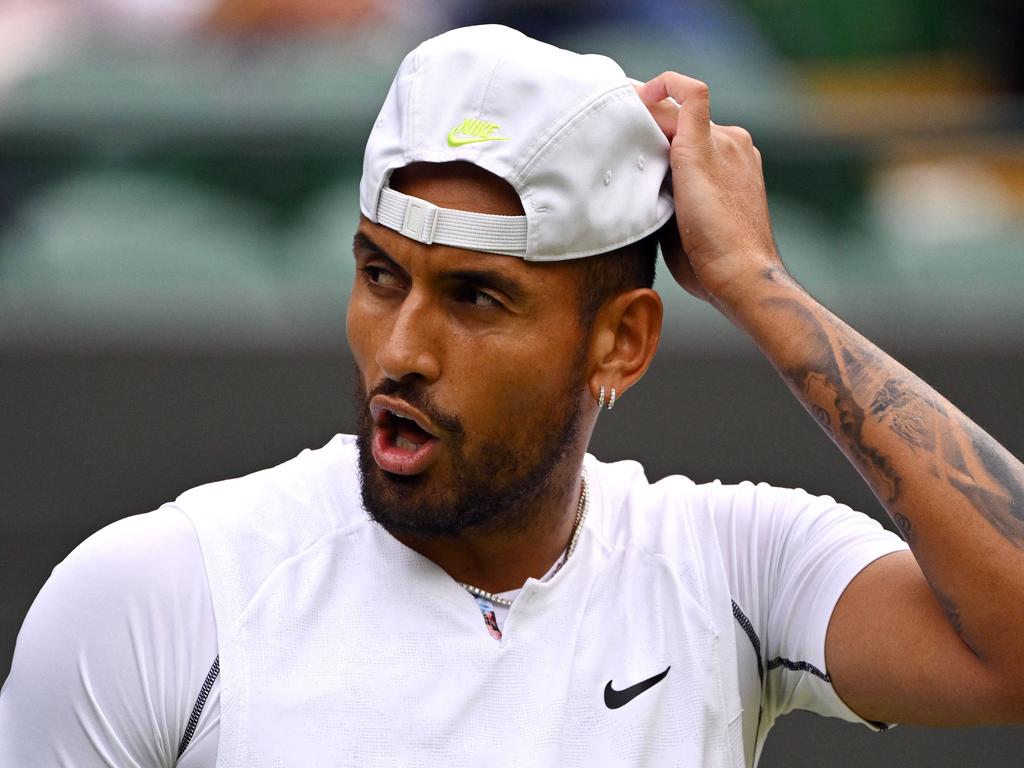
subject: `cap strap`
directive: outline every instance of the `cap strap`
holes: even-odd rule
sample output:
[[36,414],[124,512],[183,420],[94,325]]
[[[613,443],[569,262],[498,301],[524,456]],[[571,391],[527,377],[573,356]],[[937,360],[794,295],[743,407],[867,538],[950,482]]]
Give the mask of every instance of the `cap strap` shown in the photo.
[[439,207],[421,199],[403,194],[385,186],[381,191],[377,209],[377,222],[424,244],[438,243],[473,250],[512,256],[525,257],[527,246],[527,221],[524,215],[512,216],[469,212]]

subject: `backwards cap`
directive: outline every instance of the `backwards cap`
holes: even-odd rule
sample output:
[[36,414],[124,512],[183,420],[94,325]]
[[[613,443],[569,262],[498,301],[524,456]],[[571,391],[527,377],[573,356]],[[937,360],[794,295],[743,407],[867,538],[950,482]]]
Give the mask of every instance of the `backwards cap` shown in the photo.
[[[566,260],[610,251],[643,238],[664,224],[674,211],[668,177],[668,142],[620,67],[606,56],[575,54],[535,40],[507,27],[488,25],[457,29],[426,41],[406,56],[400,67],[366,145],[359,203],[365,217],[425,244],[437,243],[540,261]],[[389,188],[391,171],[416,162],[467,161],[506,180],[519,194],[526,216],[503,216],[445,209]]]

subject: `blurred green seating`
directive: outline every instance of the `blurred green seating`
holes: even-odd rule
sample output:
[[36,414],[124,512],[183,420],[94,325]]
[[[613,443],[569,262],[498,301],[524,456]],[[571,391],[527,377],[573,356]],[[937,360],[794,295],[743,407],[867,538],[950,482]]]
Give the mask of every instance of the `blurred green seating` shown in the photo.
[[940,306],[959,308],[962,312],[982,317],[993,315],[1011,320],[1019,327],[1024,319],[1024,223],[979,237],[951,239],[940,242],[888,240],[890,261],[906,282],[909,293],[922,303],[933,302]]
[[314,334],[320,329],[329,332],[331,328],[343,329],[344,312],[355,271],[351,245],[359,220],[358,176],[343,177],[323,194],[315,198],[282,236],[276,289],[287,314],[290,329],[295,333],[303,328]]
[[224,195],[184,182],[127,172],[101,171],[77,176],[45,190],[21,208],[15,226],[0,240],[0,301],[9,317],[43,326],[67,326],[74,334],[92,328],[120,336],[156,331],[189,336],[248,328],[258,337],[258,325],[276,322],[281,313],[271,273],[276,247],[273,233],[268,231],[259,210]]
[[[947,350],[1002,344],[1018,345],[1024,333],[1024,225],[1012,225],[981,236],[950,237],[936,242],[900,237],[869,220],[838,228],[805,204],[775,196],[771,201],[772,220],[779,249],[790,272],[812,294],[867,335],[884,343]],[[660,263],[656,285],[665,305],[664,345],[683,345],[708,352],[749,346],[749,342],[713,309],[687,295],[675,285],[665,266]]]
[[984,3],[964,3],[957,0],[742,0],[781,52],[794,59],[850,59],[912,53],[925,53],[954,49],[972,41],[970,36],[983,20],[986,11]]
[[0,121],[0,137],[8,147],[60,147],[124,157],[148,151],[167,152],[185,145],[238,149],[241,141],[256,154],[268,150],[290,153],[312,146],[336,152],[353,151],[359,153],[402,56],[414,43],[401,40],[351,40],[344,44],[312,40],[259,46],[187,43],[178,46],[136,49],[99,44],[77,50],[22,82],[5,96]]
[[760,136],[773,136],[802,120],[807,110],[800,84],[794,80],[787,66],[768,51],[725,48],[711,44],[701,45],[692,40],[685,46],[665,32],[624,27],[596,25],[565,38],[563,44],[575,50],[605,54],[616,60],[630,77],[640,80],[649,79],[670,68],[706,81],[712,88],[715,121],[742,123]]
[[[15,208],[14,226],[0,233],[0,341],[52,328],[51,337],[92,333],[94,338],[146,342],[154,338],[263,344],[302,342],[337,344],[353,270],[350,242],[358,220],[357,184],[362,146],[404,45],[365,45],[356,48],[308,47],[242,51],[83,52],[25,83],[6,99],[0,121],[0,171],[11,171],[7,203]],[[579,34],[565,45],[615,56],[631,75],[643,78],[670,67],[691,73],[713,84],[715,120],[747,125],[764,152],[776,232],[783,254],[800,281],[847,318],[883,324],[904,305],[952,326],[965,311],[987,312],[999,328],[1024,326],[1017,298],[1024,275],[1012,233],[978,242],[947,243],[934,248],[895,239],[860,214],[867,175],[879,152],[877,139],[841,141],[814,126],[814,106],[786,66],[759,50],[719,50],[698,41],[683,48],[663,32],[604,28]],[[737,334],[712,310],[684,296],[660,277],[670,320],[665,339],[692,344],[695,337]]]

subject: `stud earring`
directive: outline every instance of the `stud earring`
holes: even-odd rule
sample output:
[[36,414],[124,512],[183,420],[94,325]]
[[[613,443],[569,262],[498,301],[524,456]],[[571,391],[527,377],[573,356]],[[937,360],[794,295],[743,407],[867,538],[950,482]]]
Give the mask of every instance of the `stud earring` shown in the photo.
[[606,391],[604,385],[600,386],[598,402],[599,409],[603,409],[605,402]]
[[616,390],[613,386],[611,389],[609,402],[608,405],[608,410],[611,411],[616,403]]

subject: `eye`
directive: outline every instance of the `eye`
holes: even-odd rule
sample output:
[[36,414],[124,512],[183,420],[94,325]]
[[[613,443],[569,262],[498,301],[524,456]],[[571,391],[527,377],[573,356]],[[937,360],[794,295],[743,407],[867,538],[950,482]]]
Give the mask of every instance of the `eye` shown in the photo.
[[460,296],[460,300],[475,307],[484,308],[499,308],[503,306],[500,301],[490,294],[485,291],[479,289],[466,287]]
[[400,282],[397,276],[387,269],[383,267],[371,264],[363,266],[361,270],[370,284],[384,288],[391,288],[400,287]]

